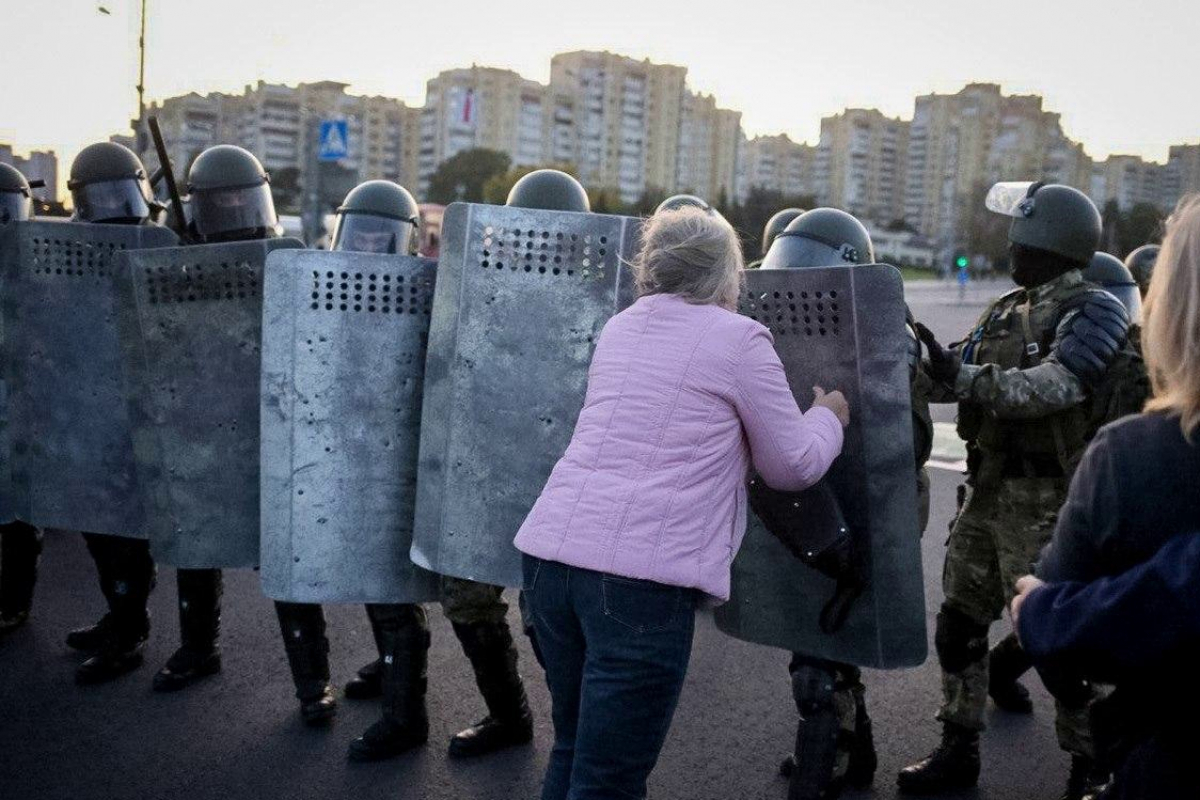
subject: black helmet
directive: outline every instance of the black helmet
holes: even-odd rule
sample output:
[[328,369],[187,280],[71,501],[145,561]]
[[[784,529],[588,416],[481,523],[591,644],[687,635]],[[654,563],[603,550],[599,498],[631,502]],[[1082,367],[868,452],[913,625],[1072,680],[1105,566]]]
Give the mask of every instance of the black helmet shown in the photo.
[[233,241],[266,238],[274,235],[278,222],[269,185],[269,177],[256,157],[245,149],[231,145],[217,145],[204,150],[194,161],[188,173],[187,190],[189,197],[191,226],[197,239],[203,242]]
[[1131,273],[1138,285],[1142,295],[1145,296],[1160,249],[1160,245],[1146,244],[1132,251],[1126,258],[1124,263]]
[[509,192],[505,205],[514,207],[590,213],[590,201],[581,183],[567,173],[553,169],[541,169],[526,174],[517,181]]
[[30,184],[20,171],[8,164],[0,163],[0,225],[12,221],[25,221],[32,215],[32,204]]
[[765,257],[776,237],[785,230],[792,221],[804,213],[804,209],[794,208],[788,208],[775,213],[768,221],[764,229],[761,250],[761,255]]
[[999,183],[992,187],[986,199],[986,206],[991,210],[1013,217],[1008,237],[1011,243],[1056,254],[1082,267],[1088,264],[1099,246],[1102,230],[1101,216],[1093,202],[1079,190],[1064,185],[1036,183]]
[[695,207],[709,213],[716,213],[715,209],[706,201],[699,197],[688,194],[678,194],[667,198],[658,205],[654,212],[657,213],[668,210],[675,210],[686,207]]
[[1141,295],[1134,277],[1128,268],[1117,258],[1109,253],[1098,251],[1094,255],[1089,265],[1082,272],[1083,279],[1100,286],[1113,295],[1124,305],[1133,324],[1141,324]]
[[348,193],[343,203],[338,209],[330,249],[336,251],[345,251],[411,255],[416,254],[420,221],[417,203],[408,191],[396,183],[385,180],[371,180],[358,185]]
[[835,208],[818,208],[804,213],[796,218],[775,238],[762,264],[762,269],[800,268],[874,263],[873,245],[866,229],[854,216]]
[[137,156],[127,148],[114,142],[101,142],[87,146],[81,150],[72,163],[68,183],[74,205],[74,219],[85,222],[100,223],[140,223],[150,219],[156,207],[143,165]]

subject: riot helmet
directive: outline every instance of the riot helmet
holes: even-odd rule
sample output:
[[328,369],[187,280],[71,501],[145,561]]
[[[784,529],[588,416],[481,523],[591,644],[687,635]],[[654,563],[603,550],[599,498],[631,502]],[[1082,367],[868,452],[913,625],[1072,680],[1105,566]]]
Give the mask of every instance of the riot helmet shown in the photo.
[[701,198],[694,195],[686,194],[678,194],[667,198],[658,205],[654,213],[657,213],[669,210],[675,210],[686,207],[693,207],[698,208],[708,213],[713,214],[717,213],[715,209],[706,201]]
[[1117,257],[1099,250],[1094,255],[1089,265],[1082,272],[1083,279],[1098,285],[1114,296],[1124,305],[1132,324],[1140,324],[1142,305],[1138,286],[1131,271]]
[[1081,268],[1087,266],[1099,246],[1102,230],[1101,216],[1093,202],[1079,190],[1065,185],[1021,182],[1007,182],[994,185],[988,194],[985,203],[988,209],[1013,218],[1008,237],[1011,244],[1055,254]]
[[149,220],[157,208],[143,165],[137,155],[122,145],[111,142],[101,142],[84,147],[71,164],[68,186],[72,196],[75,220],[93,223],[138,224]]
[[590,202],[582,184],[569,174],[555,169],[541,169],[526,174],[517,181],[509,192],[505,205],[512,207],[590,213]]
[[785,230],[794,219],[804,213],[804,209],[794,208],[789,208],[776,212],[768,221],[764,229],[761,250],[761,255],[765,257],[776,237]]
[[268,238],[276,235],[278,222],[269,183],[269,177],[256,157],[247,150],[233,145],[217,145],[204,150],[194,161],[188,173],[187,184],[190,209],[190,225],[197,240],[203,242],[235,241]]
[[869,233],[859,220],[846,212],[832,208],[818,208],[804,213],[791,221],[772,243],[762,264],[762,269],[803,268],[829,266],[840,266],[874,263],[874,252]]
[[1126,258],[1124,263],[1137,283],[1143,298],[1148,289],[1157,257],[1161,248],[1155,244],[1146,244],[1132,251]]
[[408,191],[396,183],[385,180],[372,180],[360,184],[350,191],[338,209],[329,250],[388,254],[415,255],[419,241],[419,210],[416,202]]
[[29,219],[32,214],[31,186],[23,174],[11,165],[0,163],[0,225],[13,221],[23,221]]

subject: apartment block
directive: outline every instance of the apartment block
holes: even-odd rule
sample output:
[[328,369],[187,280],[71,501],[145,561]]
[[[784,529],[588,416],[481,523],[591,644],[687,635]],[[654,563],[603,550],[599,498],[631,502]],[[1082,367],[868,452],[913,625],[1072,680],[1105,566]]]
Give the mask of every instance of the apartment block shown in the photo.
[[1164,175],[1163,205],[1167,208],[1173,208],[1181,197],[1189,194],[1200,193],[1200,143],[1175,145],[1169,148],[1169,156]]
[[1112,155],[1104,161],[1094,164],[1090,196],[1099,208],[1103,209],[1109,202],[1115,202],[1121,210],[1127,210],[1139,204],[1163,205],[1165,175],[1166,169],[1163,165],[1145,161],[1138,156],[1126,155]]
[[761,188],[791,196],[816,195],[818,189],[816,177],[816,148],[807,144],[794,142],[785,133],[773,136],[759,136],[749,140],[744,147],[743,190],[739,193],[743,197],[750,188]]
[[861,217],[887,222],[900,218],[904,212],[904,183],[910,124],[904,120],[890,118],[875,109],[848,109],[840,114],[822,119],[820,140],[816,150],[815,167],[816,196],[820,204],[840,208]]
[[42,180],[46,183],[44,187],[32,190],[33,196],[46,202],[58,202],[58,160],[55,151],[30,151],[27,156],[20,156],[15,154],[10,144],[0,144],[0,162],[14,167],[30,181]]
[[699,195],[717,203],[722,198],[733,200],[737,187],[737,166],[741,137],[740,112],[718,108],[714,96],[687,92],[684,98],[679,137],[675,190]]

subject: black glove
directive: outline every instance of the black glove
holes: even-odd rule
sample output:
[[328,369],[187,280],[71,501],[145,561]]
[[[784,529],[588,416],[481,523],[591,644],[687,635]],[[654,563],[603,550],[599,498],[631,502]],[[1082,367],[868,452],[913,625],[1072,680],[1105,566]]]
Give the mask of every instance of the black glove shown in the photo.
[[929,373],[931,378],[940,383],[953,384],[957,377],[961,367],[961,359],[956,352],[942,346],[931,331],[921,323],[917,321],[915,328],[919,337],[929,352]]

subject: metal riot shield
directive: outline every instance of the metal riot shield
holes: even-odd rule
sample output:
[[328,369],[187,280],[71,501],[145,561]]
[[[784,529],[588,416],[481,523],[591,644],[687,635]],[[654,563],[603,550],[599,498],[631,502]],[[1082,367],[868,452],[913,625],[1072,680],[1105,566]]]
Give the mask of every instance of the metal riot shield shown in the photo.
[[268,598],[293,602],[413,603],[436,599],[438,578],[410,561],[423,379],[436,271],[435,261],[405,256],[344,252],[281,250],[268,256],[264,284],[261,426],[262,585]]
[[619,309],[633,301],[632,277],[622,265],[635,249],[641,221],[625,217],[470,204],[452,204],[445,215],[427,359],[412,560],[438,573],[499,585],[520,586],[520,554],[511,543],[569,441],[584,400],[590,358],[603,325]]
[[867,582],[838,626],[826,624],[839,587],[836,581],[800,561],[751,513],[745,540],[733,563],[731,600],[716,610],[717,627],[734,637],[844,663],[879,668],[914,666],[924,662],[927,648],[914,458],[903,286],[899,271],[886,264],[747,272],[740,311],[770,328],[793,391],[806,407],[814,385],[844,391],[853,415],[842,452],[826,477],[852,535]]
[[3,301],[5,374],[7,386],[11,481],[7,515],[37,526],[145,538],[142,492],[138,489],[116,319],[118,306],[119,254],[146,248],[166,248],[178,243],[175,234],[164,227],[35,220],[12,223],[7,239]]
[[122,300],[119,316],[122,350],[131,389],[130,414],[138,476],[147,497],[147,522],[153,554],[162,563],[182,569],[256,567],[259,556],[259,410],[261,358],[262,274],[268,252],[304,246],[297,239],[282,239],[226,243],[129,253],[122,280]]

